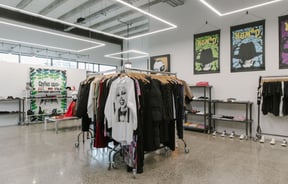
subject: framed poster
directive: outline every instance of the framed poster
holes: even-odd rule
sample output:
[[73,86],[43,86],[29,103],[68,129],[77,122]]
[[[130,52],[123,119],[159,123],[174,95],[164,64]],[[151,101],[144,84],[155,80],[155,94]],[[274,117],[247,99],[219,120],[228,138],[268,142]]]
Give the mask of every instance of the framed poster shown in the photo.
[[30,91],[30,99],[31,97],[30,103],[31,111],[40,113],[40,111],[46,114],[51,114],[54,108],[59,113],[63,113],[66,111],[67,103],[66,98],[62,98],[67,96],[66,85],[67,78],[66,74],[66,70],[62,70],[42,68],[32,68],[31,66],[29,76],[30,74],[30,83],[33,90]]
[[288,67],[288,15],[286,15],[278,18],[279,22],[279,69],[287,69]]
[[168,54],[164,55],[154,56],[150,57],[150,70],[165,72],[170,72],[170,54]]
[[194,36],[194,74],[218,73],[220,72],[220,30],[216,30],[218,31],[213,31],[204,33],[196,34]]
[[265,70],[265,20],[259,21],[231,27],[231,72],[255,71]]

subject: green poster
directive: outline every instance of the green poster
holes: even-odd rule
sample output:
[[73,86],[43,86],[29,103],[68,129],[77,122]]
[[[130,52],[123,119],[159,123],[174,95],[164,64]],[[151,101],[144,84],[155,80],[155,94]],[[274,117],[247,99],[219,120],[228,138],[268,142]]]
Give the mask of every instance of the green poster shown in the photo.
[[54,114],[65,113],[67,105],[66,90],[66,83],[67,79],[65,70],[61,70],[42,68],[30,68],[30,77],[31,87],[34,89],[30,91],[30,109],[36,114]]
[[220,30],[209,32],[197,34],[194,35],[194,74],[220,73],[220,66],[219,62],[220,56]]

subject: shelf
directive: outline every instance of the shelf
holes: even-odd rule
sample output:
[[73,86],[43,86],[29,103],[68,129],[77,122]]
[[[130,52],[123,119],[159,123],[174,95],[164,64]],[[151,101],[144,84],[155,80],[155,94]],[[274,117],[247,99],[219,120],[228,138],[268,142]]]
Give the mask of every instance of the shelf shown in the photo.
[[[190,102],[190,108],[188,108],[185,112],[185,122],[184,127],[185,129],[202,131],[206,133],[210,133],[211,127],[211,118],[210,120],[211,112],[211,92],[212,86],[199,86],[193,85],[195,86],[189,86],[194,96],[194,97]],[[191,123],[191,121],[198,122],[200,123]]]
[[227,121],[235,122],[246,123],[252,123],[252,120],[239,120],[224,118],[218,118],[212,117],[212,120],[216,120]]
[[200,112],[194,113],[195,112],[186,111],[185,113],[190,115],[201,116],[209,116],[209,113],[204,114],[204,112]]
[[192,103],[193,101],[196,102],[211,102],[211,100],[209,99],[200,99],[196,98],[198,99],[192,99]]
[[0,115],[9,114],[18,114],[23,112],[17,111],[0,111]]
[[248,104],[249,105],[254,103],[250,101],[234,101],[220,100],[213,100],[210,102],[215,103],[221,103],[236,104]]
[[[246,136],[250,135],[250,139],[251,138],[252,132],[252,121],[253,123],[252,116],[252,108],[253,102],[249,101],[229,100],[224,100],[214,99],[216,100],[212,100],[213,112],[211,118],[212,121],[213,119],[213,126],[215,131],[216,129],[216,121],[223,121],[233,123],[240,123],[245,124],[245,126]],[[236,105],[238,107],[237,108],[233,110],[238,112],[236,113],[240,113],[240,111],[242,115],[240,116],[234,116],[236,115],[231,116],[223,115],[219,114],[219,111],[221,111],[221,106],[220,104],[226,104],[222,106],[230,106],[228,107]],[[216,108],[218,112],[216,115]],[[233,114],[236,112],[232,113],[231,112],[229,113]],[[228,104],[230,105],[225,105]]]
[[205,128],[204,124],[202,124],[198,123],[200,124],[197,123],[187,122],[183,124],[184,129],[188,129],[199,130],[207,130],[207,128]]

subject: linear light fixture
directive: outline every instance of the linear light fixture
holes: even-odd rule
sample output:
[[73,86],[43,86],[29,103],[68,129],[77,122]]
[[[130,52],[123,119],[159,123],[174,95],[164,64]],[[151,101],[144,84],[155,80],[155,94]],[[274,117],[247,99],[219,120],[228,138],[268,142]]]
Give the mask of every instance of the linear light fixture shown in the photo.
[[128,3],[123,1],[124,0],[115,0],[118,2],[126,6],[131,8],[144,14],[161,22],[166,24],[170,26],[170,27],[163,29],[159,29],[161,30],[154,31],[140,35],[135,36],[127,38],[126,39],[128,40],[138,38],[140,37],[149,35],[161,32],[166,31],[177,28],[177,25],[176,25],[165,20],[161,18],[147,12]]
[[[104,57],[112,58],[114,59],[127,60],[138,59],[148,57],[149,55],[148,53],[136,50],[125,50],[127,51],[120,52],[104,55]],[[123,54],[139,54],[139,56],[129,57],[122,57]],[[119,55],[121,56],[118,56]]]
[[232,15],[230,14],[238,13],[243,11],[247,11],[247,10],[256,8],[264,6],[278,2],[283,1],[281,0],[274,0],[267,2],[258,4],[244,8],[235,10],[234,11],[230,11],[225,13],[222,13],[210,4],[204,0],[200,0],[201,4],[202,3],[218,15],[221,16]]
[[86,39],[75,37],[58,33],[45,30],[41,29],[39,29],[22,25],[16,24],[10,22],[0,21],[0,24],[4,24],[6,25],[29,30],[43,33],[53,35],[70,39],[85,42],[95,44],[94,46],[78,50],[68,49],[60,47],[56,47],[52,46],[39,44],[30,42],[21,41],[9,39],[1,38],[0,39],[4,41],[8,41],[16,43],[20,43],[25,44],[37,46],[48,48],[56,49],[65,51],[74,52],[81,52],[93,49],[100,47],[105,46],[105,44],[98,42],[93,41]]
[[123,5],[131,8],[152,18],[157,20],[165,24],[169,25],[169,27],[167,28],[161,29],[147,33],[130,37],[125,37],[98,30],[92,29],[91,28],[64,21],[54,18],[49,17],[21,9],[2,4],[0,4],[0,7],[3,8],[13,11],[22,13],[28,15],[41,18],[47,20],[56,22],[67,25],[68,26],[75,27],[93,32],[94,32],[98,33],[117,38],[125,40],[128,40],[137,38],[149,35],[154,34],[161,32],[166,31],[177,28],[177,25],[176,25],[165,20],[159,17],[147,12],[128,3],[122,0],[113,0],[120,3]]

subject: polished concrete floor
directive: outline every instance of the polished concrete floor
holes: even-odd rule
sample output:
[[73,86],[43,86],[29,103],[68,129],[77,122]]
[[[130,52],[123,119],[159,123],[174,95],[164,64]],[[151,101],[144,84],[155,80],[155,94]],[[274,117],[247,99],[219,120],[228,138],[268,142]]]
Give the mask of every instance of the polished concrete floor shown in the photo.
[[119,164],[117,169],[108,170],[108,149],[90,149],[89,141],[79,145],[79,148],[75,148],[75,144],[80,128],[76,126],[79,122],[75,121],[59,125],[60,129],[57,135],[53,128],[53,123],[48,125],[48,130],[43,130],[43,124],[38,124],[26,126],[22,126],[0,127],[0,184],[95,184],[116,183],[127,184],[131,183],[140,184],[207,184],[288,184],[288,148],[283,147],[278,143],[272,147],[269,142],[262,144],[258,142],[234,139],[227,137],[223,138],[219,136],[213,137],[210,135],[189,131],[185,131],[184,138],[191,151],[187,154],[184,151],[184,147],[181,141],[177,141],[178,147],[176,151],[167,154],[164,150],[159,150],[155,152],[145,155],[145,160],[144,173],[140,174],[136,174],[136,178],[133,178],[133,174],[126,172],[126,168],[123,165]]

